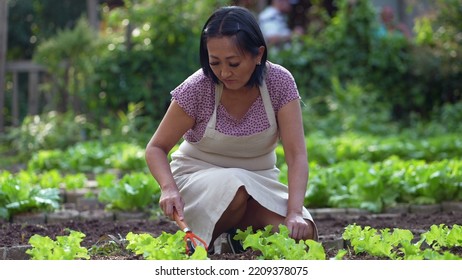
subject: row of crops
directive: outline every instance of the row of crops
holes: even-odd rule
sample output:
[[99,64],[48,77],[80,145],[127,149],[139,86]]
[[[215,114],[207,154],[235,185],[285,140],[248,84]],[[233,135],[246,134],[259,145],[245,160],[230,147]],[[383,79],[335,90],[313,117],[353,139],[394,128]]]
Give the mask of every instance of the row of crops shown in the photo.
[[[431,138],[410,140],[399,136],[384,138],[351,134],[347,134],[334,138],[326,138],[319,135],[314,135],[307,138],[310,166],[310,178],[304,202],[308,208],[339,207],[365,209],[372,212],[380,212],[399,203],[418,204],[433,204],[445,201],[462,201],[462,140],[456,135],[442,135]],[[87,188],[90,180],[96,188],[97,197],[108,209],[130,211],[155,208],[160,194],[156,182],[148,172],[144,158],[144,147],[127,143],[115,143],[111,145],[103,145],[98,142],[83,142],[64,150],[42,150],[32,155],[25,170],[15,173],[6,172],[0,173],[0,218],[9,219],[13,214],[37,210],[57,210],[63,202],[61,192]],[[287,184],[286,169],[282,147],[277,147],[278,167],[282,170],[280,180]]]
[[[348,134],[337,137],[329,138],[318,135],[313,135],[307,138],[307,146],[310,162],[325,166],[349,160],[359,160],[367,162],[381,162],[392,156],[396,156],[404,160],[419,159],[429,162],[462,157],[462,138],[456,134],[449,134],[422,139],[410,139],[405,136],[378,137],[369,135]],[[100,173],[110,169],[117,169],[123,171],[140,171],[147,170],[144,158],[144,147],[123,142],[106,145],[96,141],[89,141],[80,143],[65,150],[43,150],[33,155],[28,164],[28,169],[39,172],[52,169],[56,169],[66,172],[81,172]],[[280,146],[277,151],[278,155],[278,167],[282,166],[284,161],[282,148]]]
[[0,218],[9,219],[16,214],[39,211],[54,211],[60,209],[66,201],[67,194],[77,190],[87,191],[84,197],[91,198],[95,198],[105,206],[107,210],[114,211],[145,211],[150,208],[154,209],[160,196],[160,190],[156,185],[155,181],[150,174],[143,172],[133,172],[125,174],[120,179],[117,174],[110,172],[106,173],[96,174],[94,179],[89,179],[85,173],[67,174],[63,175],[55,169],[36,174],[32,171],[23,171],[13,174],[7,171],[0,173]]
[[[258,259],[267,260],[324,260],[328,259],[337,260],[348,259],[348,255],[367,255],[373,259],[394,260],[462,260],[461,256],[456,251],[462,244],[462,226],[455,225],[451,228],[443,224],[439,225],[432,225],[429,230],[420,234],[420,238],[414,235],[410,230],[396,228],[392,230],[388,228],[378,230],[369,226],[363,227],[353,224],[346,227],[342,235],[343,240],[351,245],[348,249],[340,249],[334,256],[329,257],[322,244],[314,240],[296,241],[289,237],[289,229],[285,226],[280,224],[278,233],[272,233],[272,226],[267,226],[262,230],[253,231],[251,226],[244,231],[239,230],[236,239],[241,241],[245,249],[249,248],[258,253]],[[155,237],[147,233],[136,233],[130,232],[126,235],[125,242],[116,244],[118,251],[129,251],[147,260],[205,260],[209,258],[206,250],[202,247],[198,246],[192,255],[187,254],[183,244],[185,235],[184,231],[178,231],[174,234],[163,232],[160,236]],[[98,254],[101,248],[94,246],[88,249],[79,245],[85,237],[84,233],[71,230],[68,236],[59,236],[54,240],[47,236],[35,235],[31,237],[29,242],[32,247],[25,252],[35,260],[61,260],[90,259]],[[276,267],[268,267],[268,269],[276,270]],[[270,270],[268,274],[273,274]]]

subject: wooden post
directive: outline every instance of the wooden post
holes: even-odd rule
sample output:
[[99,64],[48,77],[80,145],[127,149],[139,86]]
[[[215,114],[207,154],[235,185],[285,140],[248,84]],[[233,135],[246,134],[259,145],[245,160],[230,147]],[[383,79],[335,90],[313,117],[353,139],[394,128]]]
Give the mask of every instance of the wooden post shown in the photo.
[[86,0],[87,6],[87,10],[88,20],[91,26],[97,31],[99,30],[98,10],[98,0]]
[[12,122],[15,127],[19,126],[19,101],[18,76],[18,72],[14,71],[13,72],[13,89],[12,108]]
[[7,43],[8,33],[8,5],[7,0],[0,0],[0,133],[4,132],[4,119],[5,111],[4,113],[5,99],[5,92],[6,84],[5,86],[6,62]]
[[38,114],[39,102],[40,98],[39,97],[39,92],[38,88],[39,82],[39,70],[29,71],[28,84],[28,115],[36,115]]
[[43,66],[36,64],[31,61],[11,61],[6,64],[6,72],[10,72],[13,76],[12,97],[12,122],[13,126],[18,126],[20,122],[19,97],[19,81],[18,74],[24,72],[28,74],[28,98],[27,115],[34,115],[40,113],[39,109],[40,101],[40,97],[41,93],[39,89],[40,79],[40,74],[45,72],[46,70]]

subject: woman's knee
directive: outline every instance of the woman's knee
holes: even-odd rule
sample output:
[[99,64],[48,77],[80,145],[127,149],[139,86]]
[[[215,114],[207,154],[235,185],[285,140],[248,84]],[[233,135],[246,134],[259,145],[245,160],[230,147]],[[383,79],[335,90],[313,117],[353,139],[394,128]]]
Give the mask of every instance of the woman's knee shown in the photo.
[[317,228],[314,222],[310,220],[306,220],[309,226],[309,230],[308,234],[305,239],[311,239],[317,241],[318,241],[318,233]]
[[232,211],[236,211],[241,210],[247,205],[247,202],[250,196],[249,195],[246,190],[244,186],[241,186],[237,191],[233,199],[229,205],[228,208],[228,210]]
[[[270,224],[277,225],[283,223],[284,219],[285,218],[267,209],[260,204],[254,199],[249,199],[247,203],[246,211],[240,223],[240,228],[244,229],[248,227],[248,226],[252,226],[254,230],[261,229]],[[277,226],[274,228],[277,229]]]

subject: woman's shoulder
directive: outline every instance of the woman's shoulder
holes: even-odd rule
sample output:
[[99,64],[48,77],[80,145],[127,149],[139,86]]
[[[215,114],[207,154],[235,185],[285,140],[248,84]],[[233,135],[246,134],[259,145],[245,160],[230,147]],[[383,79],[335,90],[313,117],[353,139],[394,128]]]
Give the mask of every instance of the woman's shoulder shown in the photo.
[[276,112],[286,104],[291,101],[295,99],[299,98],[297,86],[293,77],[289,70],[282,66],[281,65],[269,62],[267,66],[266,84],[268,89],[269,94],[271,98],[273,106]]
[[272,80],[277,79],[287,79],[291,80],[293,79],[293,75],[292,74],[288,69],[283,66],[279,64],[273,63],[268,61],[267,64],[267,70],[266,79]]
[[269,62],[267,62],[267,67],[266,76],[265,78],[269,86],[272,85],[276,86],[277,85],[283,85],[288,82],[293,83],[294,82],[294,78],[291,72],[283,66],[275,63]]
[[212,79],[211,79],[205,75],[202,69],[200,68],[195,72],[185,79],[181,85],[180,83],[180,87],[195,88],[201,88],[205,86],[210,87],[213,83]]
[[197,100],[201,100],[206,96],[213,94],[214,84],[211,78],[208,78],[203,72],[201,68],[194,73],[187,78],[179,85],[175,89],[171,91],[171,95],[176,99],[187,98],[193,98]]
[[213,104],[214,84],[211,79],[204,75],[204,74],[201,68],[187,78],[179,85],[175,89],[171,91],[172,98],[175,99],[178,103],[185,111],[188,115],[194,118],[198,118],[202,112],[203,109],[208,107]]

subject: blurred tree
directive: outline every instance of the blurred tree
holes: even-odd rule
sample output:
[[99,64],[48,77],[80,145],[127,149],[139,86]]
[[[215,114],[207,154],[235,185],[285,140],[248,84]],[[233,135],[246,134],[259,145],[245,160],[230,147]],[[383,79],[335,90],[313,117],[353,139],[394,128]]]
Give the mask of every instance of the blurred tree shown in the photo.
[[35,61],[46,67],[49,73],[53,73],[53,83],[57,90],[58,94],[56,102],[58,111],[65,112],[72,109],[75,113],[81,113],[82,107],[82,99],[86,94],[85,85],[90,83],[95,63],[95,56],[98,56],[98,50],[101,49],[102,45],[95,32],[90,26],[86,18],[82,17],[73,29],[66,28],[57,32],[55,36],[41,42],[36,51],[33,58]]
[[31,43],[33,31],[32,33],[33,12],[32,1],[27,1],[11,0],[7,2],[9,7],[8,30],[8,47],[7,60],[16,59],[23,59],[32,57],[33,50],[36,44],[34,39]]
[[16,59],[31,59],[36,46],[42,41],[54,35],[58,30],[68,28],[73,28],[82,14],[86,12],[86,1],[60,0],[32,0],[28,1],[10,0],[8,2],[9,9],[8,28],[8,53],[7,57],[9,60]]
[[95,71],[95,82],[93,87],[87,90],[93,98],[87,101],[92,114],[106,116],[107,110],[114,111],[126,110],[128,104],[143,102],[145,106],[145,113],[157,120],[164,114],[170,99],[169,92],[199,67],[198,51],[200,32],[206,19],[216,7],[229,4],[229,0],[207,0],[195,1],[173,0],[125,0],[123,8],[109,9],[103,8],[103,28],[100,35],[108,40],[106,51],[99,56]]

